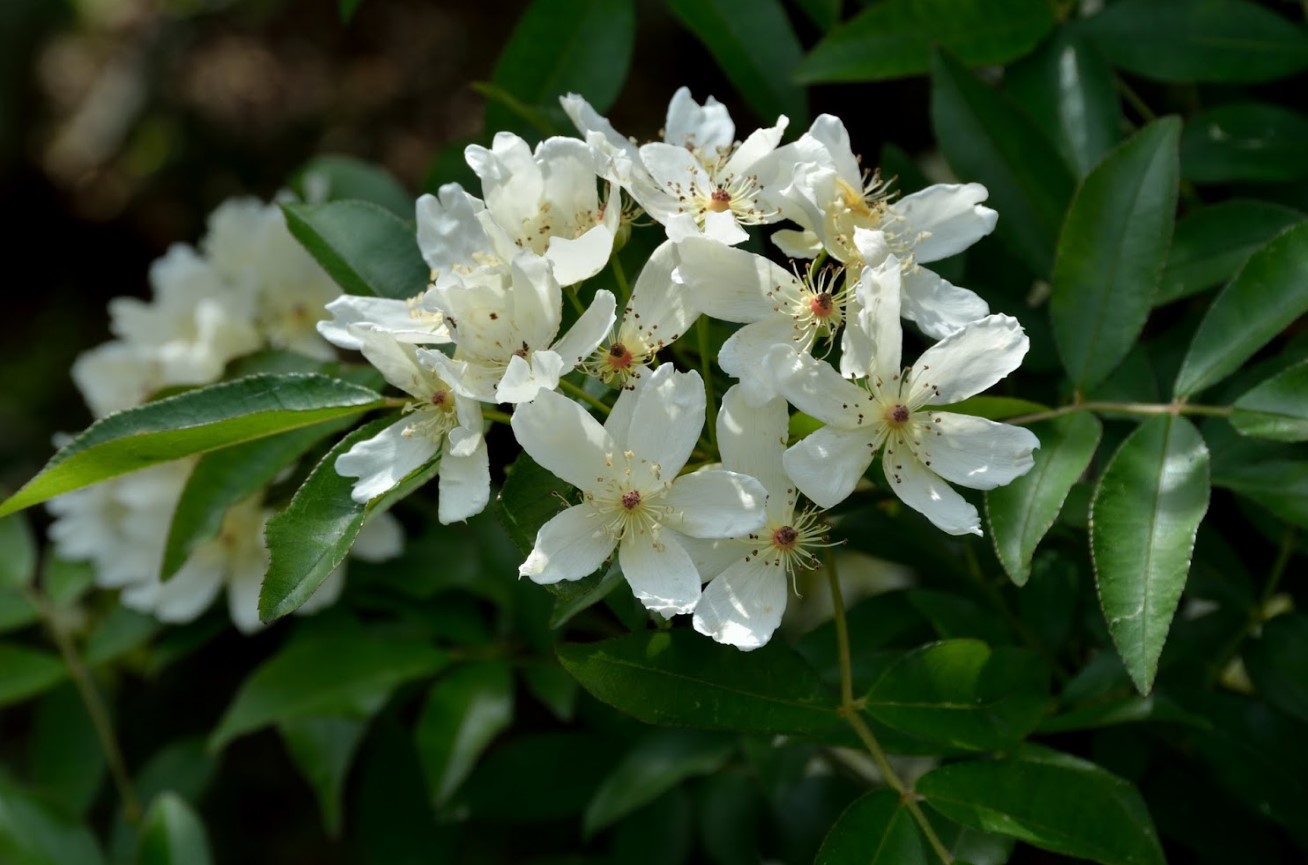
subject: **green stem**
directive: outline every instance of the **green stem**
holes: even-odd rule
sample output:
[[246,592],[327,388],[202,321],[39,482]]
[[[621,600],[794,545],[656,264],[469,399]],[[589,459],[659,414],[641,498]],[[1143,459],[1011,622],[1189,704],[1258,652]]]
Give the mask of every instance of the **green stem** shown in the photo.
[[142,815],[141,805],[134,788],[108,712],[95,686],[89,671],[83,662],[73,642],[63,627],[57,611],[43,593],[33,588],[24,589],[24,594],[36,609],[62,658],[92,722],[121,801],[125,818],[132,824],[138,823]]
[[1246,623],[1217,654],[1208,676],[1210,684],[1218,679],[1231,660],[1238,652],[1243,642],[1256,631],[1264,621],[1266,607],[1275,593],[1298,544],[1298,533],[1295,527],[1291,526],[1287,528],[1258,603],[1251,611]]
[[507,413],[496,410],[483,407],[482,412],[483,418],[499,423],[506,424],[511,424],[511,416]]
[[1157,119],[1157,116],[1138,93],[1119,76],[1114,76],[1114,87],[1139,115],[1147,122],[1151,122]]
[[944,865],[952,865],[955,859],[942,842],[918,803],[916,795],[894,770],[873,732],[860,715],[859,705],[853,698],[852,665],[847,623],[842,594],[832,552],[828,549],[825,559],[826,571],[832,595],[834,623],[836,631],[841,679],[841,703],[837,711],[850,725],[871,756],[875,764],[888,785],[898,793],[904,805],[918,824],[924,836]]
[[706,393],[706,414],[709,439],[712,449],[716,452],[718,448],[716,433],[717,402],[713,380],[712,354],[710,350],[710,319],[706,316],[701,316],[696,324],[698,349],[701,371]]
[[607,416],[611,411],[610,407],[597,397],[586,391],[581,387],[565,379],[560,381],[559,385],[560,389],[585,402],[600,411]]
[[619,290],[619,305],[625,305],[631,296],[631,290],[623,268],[618,255],[614,254],[611,258],[610,263],[613,273],[616,285]]
[[567,286],[564,291],[575,311],[580,315],[584,315],[586,309],[579,296],[575,286]]
[[1115,412],[1127,414],[1150,415],[1170,414],[1177,415],[1185,414],[1221,417],[1229,417],[1233,411],[1233,406],[1211,406],[1190,404],[1181,402],[1165,403],[1137,403],[1101,401],[1077,402],[1076,403],[1045,411],[1005,419],[1005,424],[1024,425],[1080,412]]

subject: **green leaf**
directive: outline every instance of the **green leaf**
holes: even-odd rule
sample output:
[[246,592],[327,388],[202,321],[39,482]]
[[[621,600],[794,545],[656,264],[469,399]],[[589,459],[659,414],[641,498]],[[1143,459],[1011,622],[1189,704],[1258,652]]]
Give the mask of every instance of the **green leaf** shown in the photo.
[[518,550],[524,555],[530,554],[535,545],[536,534],[542,526],[566,507],[564,496],[571,494],[572,487],[532,460],[526,453],[521,453],[508,470],[506,479],[494,503],[494,512]]
[[1199,208],[1177,222],[1167,263],[1154,304],[1158,305],[1193,295],[1226,282],[1241,269],[1252,253],[1282,231],[1303,219],[1303,214],[1296,210],[1266,201],[1235,199]]
[[1213,481],[1214,486],[1230,489],[1266,508],[1279,518],[1297,526],[1308,528],[1308,462],[1291,460],[1274,459],[1234,465],[1227,465],[1214,472]]
[[580,580],[553,584],[545,586],[554,596],[554,606],[551,612],[548,625],[552,629],[560,628],[582,611],[604,600],[616,589],[625,583],[624,576],[618,564],[615,560],[601,575],[597,573]]
[[61,660],[50,653],[18,646],[0,644],[0,706],[23,701],[56,685],[66,677],[67,671]]
[[[491,83],[529,108],[549,108],[552,116],[563,117],[557,99],[571,91],[582,95],[600,113],[615,103],[628,74],[635,38],[635,12],[633,0],[534,0],[523,13],[496,64]],[[489,101],[486,108],[485,128],[494,130],[520,127],[512,110],[499,101]]]
[[1040,848],[1109,865],[1164,865],[1163,854],[1145,803],[1132,784],[1088,762],[1025,745],[1014,758],[956,763],[937,768],[918,781],[915,790],[934,808],[954,821],[988,832],[1011,836]]
[[732,731],[801,735],[825,732],[842,723],[835,712],[836,700],[802,659],[777,641],[747,654],[715,643],[689,631],[666,631],[654,633],[636,633],[596,643],[558,645],[558,655],[564,667],[595,697],[647,723]]
[[104,861],[93,834],[81,823],[73,821],[0,775],[0,861],[17,865],[103,865]]
[[15,514],[0,518],[0,589],[22,588],[30,584],[35,576],[37,556],[35,540],[29,524],[25,516]]
[[1038,731],[1045,734],[1104,728],[1123,724],[1153,721],[1181,724],[1202,729],[1209,725],[1202,717],[1185,710],[1172,701],[1158,694],[1143,696],[1133,694],[1123,698],[1096,702],[1090,705],[1074,709],[1046,719],[1039,725]]
[[280,472],[327,436],[349,426],[354,418],[344,418],[288,432],[205,454],[192,470],[173,513],[164,552],[161,580],[167,581],[183,566],[196,547],[218,535],[228,509],[262,489],[276,478]]
[[93,802],[106,777],[106,761],[96,730],[76,688],[69,682],[41,697],[36,704],[30,734],[26,744],[30,780],[38,791],[63,807],[69,814],[84,815]]
[[1019,102],[1056,145],[1068,164],[1074,167],[1078,176],[1083,178],[1120,141],[1122,117],[1111,68],[1093,45],[1078,36],[1073,28],[1061,27],[1034,54],[1004,71],[1006,91]]
[[902,798],[895,790],[881,789],[864,795],[849,806],[832,827],[824,840],[815,860],[815,865],[932,865],[935,859],[914,819],[905,806]]
[[1181,140],[1181,165],[1183,178],[1199,183],[1224,183],[1233,181],[1276,182],[1296,180],[1308,174],[1308,161],[1302,157],[1308,146],[1308,116],[1276,105],[1253,103],[1242,103],[1223,106],[1198,113],[1187,121]]
[[639,740],[597,788],[586,809],[583,820],[583,836],[589,837],[658,798],[690,778],[715,773],[722,768],[735,748],[735,738],[723,734],[691,730],[662,730],[649,733]]
[[290,755],[305,779],[314,791],[327,834],[334,838],[340,836],[342,825],[342,801],[345,782],[351,763],[368,725],[366,721],[354,718],[326,716],[289,719],[281,722],[278,727]]
[[1029,53],[1052,30],[1054,23],[1051,6],[1042,0],[880,0],[828,34],[806,57],[794,76],[801,83],[881,80],[923,74],[930,68],[932,48],[944,48],[968,66],[1005,64]]
[[415,730],[416,742],[433,801],[438,808],[443,807],[471,772],[482,754],[498,735],[512,724],[514,709],[513,684],[509,667],[503,661],[488,661],[461,666],[436,682],[429,691]]
[[980,181],[988,187],[991,203],[1003,216],[996,231],[1036,275],[1045,276],[1051,271],[1058,230],[1075,185],[1074,177],[1054,147],[1024,111],[1009,98],[978,81],[958,60],[937,52],[931,66],[931,126],[950,165],[962,179]]
[[1120,0],[1083,22],[1085,32],[1115,66],[1149,78],[1172,82],[1260,82],[1278,79],[1308,67],[1308,39],[1300,29],[1269,9],[1241,0]]
[[668,8],[709,50],[730,81],[760,118],[769,126],[778,115],[787,115],[794,126],[807,126],[807,98],[805,90],[793,82],[803,51],[780,0],[667,0]]
[[1279,333],[1308,311],[1308,281],[1302,277],[1308,270],[1308,220],[1304,220],[1279,234],[1251,256],[1240,271],[1216,298],[1199,326],[1177,376],[1175,391],[1176,397],[1188,397],[1220,381],[1237,369]]
[[55,454],[43,470],[0,507],[0,517],[44,501],[53,497],[115,476],[195,454],[203,453],[326,421],[359,414],[383,405],[382,398],[373,390],[318,374],[255,375],[197,389],[108,416],[98,421]]
[[1291,442],[1308,440],[1308,361],[1303,361],[1275,375],[1248,391],[1236,401],[1230,420],[1233,426],[1244,435],[1260,438]]
[[372,715],[385,701],[393,689],[401,683],[432,674],[448,664],[448,656],[421,641],[393,637],[379,638],[362,632],[334,630],[299,638],[261,665],[245,680],[209,739],[209,749],[216,751],[233,739],[267,725],[305,717],[329,715],[363,718]]
[[370,438],[397,421],[392,417],[383,417],[358,429],[344,438],[323,457],[301,485],[286,508],[269,519],[264,532],[271,560],[258,598],[261,621],[270,622],[288,614],[306,602],[335,568],[342,563],[367,520],[373,515],[384,511],[436,475],[439,467],[438,458],[415,470],[395,487],[364,505],[350,498],[355,479],[339,475],[334,467],[337,458],[359,442]]
[[27,626],[39,620],[39,613],[26,594],[21,589],[0,589],[0,633],[16,630]]
[[999,560],[1015,584],[1022,587],[1030,577],[1032,557],[1037,547],[1056,520],[1071,489],[1089,465],[1101,438],[1102,426],[1094,414],[1076,413],[1030,426],[1042,444],[1034,454],[1035,464],[1031,471],[1009,484],[986,493],[986,511],[992,540]]
[[1174,117],[1154,121],[1108,155],[1085,179],[1072,200],[1059,238],[1050,307],[1056,345],[1073,384],[1084,389],[1103,382],[1135,344],[1148,317],[1166,259],[1174,221],[1178,184],[1177,143],[1181,124]]
[[207,835],[203,823],[186,801],[170,790],[159,795],[150,806],[142,825],[137,865],[208,865],[212,862]]
[[147,642],[163,629],[163,624],[151,615],[144,614],[121,606],[115,606],[100,622],[87,640],[84,653],[86,663],[94,667],[109,663]]
[[314,157],[298,172],[291,182],[292,186],[302,199],[316,203],[323,201],[358,200],[370,202],[382,206],[404,220],[412,219],[415,212],[415,198],[388,171],[377,165],[345,155],[326,154]]
[[89,561],[77,561],[61,558],[52,546],[46,548],[40,580],[42,590],[55,606],[64,607],[73,605],[79,600],[93,587],[95,579],[95,566]]
[[1141,694],[1151,690],[1160,654],[1189,571],[1197,529],[1207,509],[1209,496],[1209,453],[1200,434],[1186,418],[1165,414],[1141,424],[1122,444],[1103,472],[1092,498],[1090,539],[1101,606],[1114,644]]
[[796,5],[822,33],[829,30],[839,22],[842,0],[796,0]]
[[1001,750],[1014,746],[1038,725],[1049,703],[1049,670],[1040,657],[1030,650],[1002,647],[993,650],[980,640],[961,639],[938,642],[910,652],[889,666],[864,699],[865,711],[880,722],[911,735],[953,747],[983,750]]
[[418,247],[415,229],[410,224],[379,205],[364,201],[346,200],[319,204],[291,203],[282,206],[289,230],[347,294],[404,299],[423,293],[431,275]]

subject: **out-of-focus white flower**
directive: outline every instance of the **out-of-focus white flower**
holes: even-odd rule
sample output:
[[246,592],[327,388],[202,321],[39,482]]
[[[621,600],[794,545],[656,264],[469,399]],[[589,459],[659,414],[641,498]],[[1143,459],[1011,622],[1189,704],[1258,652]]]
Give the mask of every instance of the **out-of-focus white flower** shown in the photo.
[[783,229],[773,234],[773,240],[784,253],[794,258],[811,258],[824,249],[853,272],[880,263],[880,259],[866,259],[855,236],[861,231],[882,231],[887,238],[886,252],[895,254],[905,265],[901,313],[929,336],[937,339],[990,312],[987,304],[972,291],[955,286],[921,265],[957,254],[994,230],[998,214],[981,204],[989,194],[982,184],[938,184],[894,201],[877,175],[866,176],[861,170],[842,121],[830,115],[821,115],[798,141],[782,149],[795,166],[788,183],[780,186],[775,199],[785,217],[800,224],[802,231]]
[[511,426],[524,450],[541,465],[582,491],[585,500],[552,518],[539,530],[533,550],[519,571],[540,584],[579,579],[595,571],[618,548],[619,563],[637,598],[648,608],[667,616],[693,610],[700,596],[700,575],[677,535],[711,538],[734,537],[757,529],[763,525],[766,492],[756,479],[727,470],[707,470],[677,477],[696,444],[703,425],[706,401],[702,381],[695,372],[681,373],[663,365],[632,390],[623,392],[604,427],[568,398],[546,391],[514,412]]
[[597,154],[601,172],[622,186],[653,219],[664,225],[671,240],[701,234],[731,246],[749,238],[741,226],[776,222],[782,215],[770,202],[769,193],[775,179],[784,175],[786,161],[774,157],[789,120],[782,115],[773,127],[754,131],[742,142],[735,142],[735,127],[725,107],[710,97],[703,107],[695,103],[686,87],[678,89],[669,106],[664,140],[638,147],[621,135],[577,94],[568,94],[560,99],[565,111]]
[[408,475],[440,453],[438,519],[443,523],[465,520],[483,510],[489,499],[490,477],[481,406],[477,398],[440,377],[432,368],[417,361],[415,346],[400,342],[382,331],[355,328],[364,355],[390,383],[413,397],[401,418],[371,438],[358,443],[335,461],[338,474],[359,479],[352,489],[352,499],[364,504],[398,485]]
[[562,320],[562,293],[547,259],[523,252],[507,267],[484,267],[463,275],[453,273],[441,278],[428,294],[427,302],[442,310],[448,331],[458,348],[453,358],[438,351],[418,350],[417,358],[462,392],[487,403],[519,403],[529,401],[542,389],[555,390],[561,377],[572,371],[592,353],[614,324],[616,302],[610,291],[598,290],[591,304],[562,338],[555,339]]
[[734,540],[718,542],[732,555],[720,572],[701,574],[711,578],[694,611],[693,626],[701,633],[746,651],[766,644],[779,625],[786,606],[787,595],[795,570],[817,565],[815,550],[826,545],[826,526],[810,511],[796,514],[797,490],[783,470],[782,458],[788,436],[788,413],[785,401],[777,398],[757,407],[750,405],[740,385],[726,391],[717,421],[717,439],[725,468],[758,479],[767,492],[765,523],[762,528]]
[[899,498],[948,534],[982,534],[977,510],[945,482],[985,490],[1009,483],[1033,467],[1032,451],[1040,444],[1030,430],[966,415],[932,410],[931,406],[951,404],[981,392],[1018,367],[1029,345],[1018,321],[1005,315],[991,315],[968,324],[929,348],[907,372],[900,369],[902,335],[899,319],[901,267],[893,255],[874,268],[866,268],[856,290],[862,294],[864,326],[873,337],[875,354],[862,383],[847,382],[830,365],[781,346],[768,355],[767,365],[777,390],[801,411],[827,424],[786,451],[783,466],[802,492],[821,507],[832,507],[850,494],[879,449],[888,485]]

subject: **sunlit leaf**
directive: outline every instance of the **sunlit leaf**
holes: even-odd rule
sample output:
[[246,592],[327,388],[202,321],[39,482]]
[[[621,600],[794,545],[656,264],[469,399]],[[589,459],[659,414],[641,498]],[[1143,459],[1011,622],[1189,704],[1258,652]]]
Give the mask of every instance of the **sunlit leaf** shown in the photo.
[[1174,221],[1178,184],[1177,143],[1181,124],[1173,117],[1153,122],[1107,156],[1085,179],[1071,202],[1058,243],[1050,308],[1057,348],[1073,384],[1086,389],[1103,381],[1131,350],[1146,322],[1165,262]]
[[1159,658],[1188,575],[1197,529],[1207,510],[1209,495],[1209,454],[1203,440],[1192,424],[1182,416],[1162,415],[1140,425],[1114,454],[1099,480],[1091,506],[1091,543],[1099,597],[1110,635],[1137,688],[1144,694],[1151,690]]
[[383,405],[381,396],[368,388],[318,374],[257,375],[200,388],[123,411],[99,420],[54,455],[43,470],[0,507],[0,517],[59,495],[119,475],[194,454],[203,453],[335,419],[359,414]]

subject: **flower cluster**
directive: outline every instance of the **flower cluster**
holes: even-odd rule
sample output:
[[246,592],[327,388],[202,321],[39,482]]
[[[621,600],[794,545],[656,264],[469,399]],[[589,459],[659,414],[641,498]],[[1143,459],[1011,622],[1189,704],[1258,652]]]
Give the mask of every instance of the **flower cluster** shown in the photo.
[[[879,454],[888,489],[945,532],[981,534],[978,513],[950,484],[988,490],[1028,471],[1037,441],[1030,431],[942,409],[986,389],[1019,366],[1028,342],[1015,318],[991,313],[982,298],[941,278],[924,265],[960,252],[993,230],[996,219],[979,184],[939,185],[896,199],[876,174],[862,171],[841,120],[825,114],[793,143],[781,145],[787,119],[738,139],[727,109],[712,99],[699,106],[683,87],[670,103],[662,141],[635,144],[575,94],[561,101],[583,138],[549,138],[533,150],[514,134],[499,133],[492,148],[469,147],[467,161],[482,182],[481,199],[452,183],[417,201],[417,240],[431,272],[430,286],[407,301],[340,297],[319,329],[334,344],[361,352],[412,399],[394,425],[338,458],[337,470],[355,479],[355,500],[369,501],[439,454],[439,519],[461,521],[485,508],[491,490],[483,423],[511,405],[511,429],[528,456],[578,490],[577,497],[542,527],[519,573],[543,584],[586,577],[613,555],[643,605],[665,616],[692,612],[696,630],[746,650],[766,643],[780,622],[794,569],[815,565],[828,535],[820,513],[847,498]],[[721,396],[717,418],[706,418],[713,384],[673,363],[687,349],[678,342],[702,315],[740,325],[716,353],[716,363],[738,383]],[[667,233],[628,291],[615,255],[642,211]],[[791,261],[789,268],[738,247],[751,227],[784,222],[770,239]],[[935,342],[911,367],[901,367],[903,318]],[[793,445],[788,438],[791,405],[823,425]],[[703,339],[696,350],[702,369],[711,373]],[[612,285],[593,285],[612,261]]]
[[[215,383],[231,361],[259,350],[280,350],[320,361],[333,360],[337,353],[315,330],[327,304],[341,291],[288,232],[279,207],[250,199],[232,199],[213,211],[201,248],[175,244],[150,270],[151,300],[119,297],[109,303],[114,339],[79,356],[71,375],[95,417],[138,406],[166,389]],[[47,504],[55,518],[49,534],[62,558],[92,562],[98,586],[122,589],[121,603],[169,622],[190,621],[203,612],[226,585],[232,621],[244,632],[259,628],[258,594],[269,561],[262,530],[270,514],[261,491],[229,509],[216,536],[199,545],[170,581],[161,581],[161,567],[171,518],[196,460],[173,461],[60,496]],[[403,543],[398,522],[384,514],[370,522],[352,551],[359,558],[378,560],[397,555]],[[301,610],[309,612],[332,603],[343,588],[344,567],[332,574]]]

